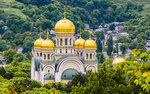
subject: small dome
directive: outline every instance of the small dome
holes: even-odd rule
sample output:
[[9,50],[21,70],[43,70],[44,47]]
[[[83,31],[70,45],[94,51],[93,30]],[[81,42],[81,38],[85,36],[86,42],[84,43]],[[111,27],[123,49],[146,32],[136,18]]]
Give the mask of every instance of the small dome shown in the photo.
[[75,48],[83,48],[84,46],[85,40],[80,37],[80,38],[75,41]]
[[41,38],[37,39],[34,43],[34,48],[41,48],[41,44],[42,44],[44,40]]
[[123,58],[115,58],[112,63],[112,65],[114,65],[125,61],[125,59]]
[[84,45],[84,49],[95,49],[96,51],[97,47],[96,42],[94,40],[90,39],[86,40]]
[[48,39],[47,39],[45,40],[44,40],[41,46],[42,49],[53,50],[54,48],[54,44],[52,40]]
[[74,34],[75,32],[75,27],[73,23],[69,20],[65,18],[61,20],[56,23],[55,28],[55,34]]

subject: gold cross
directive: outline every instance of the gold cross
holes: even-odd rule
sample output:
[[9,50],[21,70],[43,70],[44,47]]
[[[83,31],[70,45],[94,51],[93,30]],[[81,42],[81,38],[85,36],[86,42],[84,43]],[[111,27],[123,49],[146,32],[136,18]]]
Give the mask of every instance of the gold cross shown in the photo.
[[66,15],[66,6],[64,6],[64,19]]
[[48,33],[49,29],[47,27],[47,40],[48,38],[49,33],[48,35]]
[[41,37],[41,33],[42,29],[40,28],[39,27],[40,33],[40,39]]
[[79,31],[80,29],[80,39],[81,37],[82,32],[81,34],[82,29],[80,27]]
[[89,27],[89,39],[91,39],[91,31],[92,31]]

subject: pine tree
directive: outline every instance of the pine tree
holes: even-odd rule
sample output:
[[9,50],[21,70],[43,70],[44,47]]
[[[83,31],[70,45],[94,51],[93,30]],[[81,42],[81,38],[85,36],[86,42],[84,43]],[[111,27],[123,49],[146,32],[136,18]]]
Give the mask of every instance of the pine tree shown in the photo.
[[112,35],[110,35],[108,40],[107,41],[107,46],[108,46],[107,50],[107,54],[110,56],[111,56],[113,49],[113,44]]

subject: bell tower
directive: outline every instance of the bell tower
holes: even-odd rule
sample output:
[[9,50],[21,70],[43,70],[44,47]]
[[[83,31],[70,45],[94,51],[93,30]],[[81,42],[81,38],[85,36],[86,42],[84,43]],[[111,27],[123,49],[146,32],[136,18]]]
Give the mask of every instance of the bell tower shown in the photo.
[[64,5],[64,18],[57,22],[55,26],[56,42],[55,54],[58,55],[62,55],[60,56],[65,55],[71,55],[75,54],[74,45],[74,36],[73,36],[75,32],[75,27],[74,25],[70,20],[66,19],[65,14],[66,14],[65,10],[66,12],[66,8]]

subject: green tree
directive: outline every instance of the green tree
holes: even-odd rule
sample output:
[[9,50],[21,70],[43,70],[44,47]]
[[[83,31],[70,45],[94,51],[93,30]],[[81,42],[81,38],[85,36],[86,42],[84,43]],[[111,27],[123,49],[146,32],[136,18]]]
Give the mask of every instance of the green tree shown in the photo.
[[104,62],[105,60],[105,58],[103,54],[101,53],[97,53],[97,56],[96,56],[98,60],[99,65],[100,64]]
[[109,27],[109,28],[111,31],[115,30],[115,24],[111,24]]
[[13,32],[9,30],[10,31],[5,31],[2,36],[2,39],[10,41],[13,41],[14,37],[14,33]]
[[8,64],[12,62],[13,61],[13,57],[17,52],[13,49],[9,49],[8,51],[4,51],[3,54],[6,59],[6,63]]
[[122,52],[122,54],[125,54],[127,49],[127,46],[125,44],[121,44],[123,45],[120,45],[120,49]]
[[107,46],[108,46],[107,50],[107,54],[110,56],[111,56],[113,49],[113,44],[112,35],[109,35],[109,39],[107,41]]
[[136,49],[137,43],[138,42],[131,42],[129,45],[129,49],[134,50],[132,49]]
[[100,39],[99,37],[96,41],[97,47],[97,52],[102,52],[102,47],[103,49],[102,44]]

